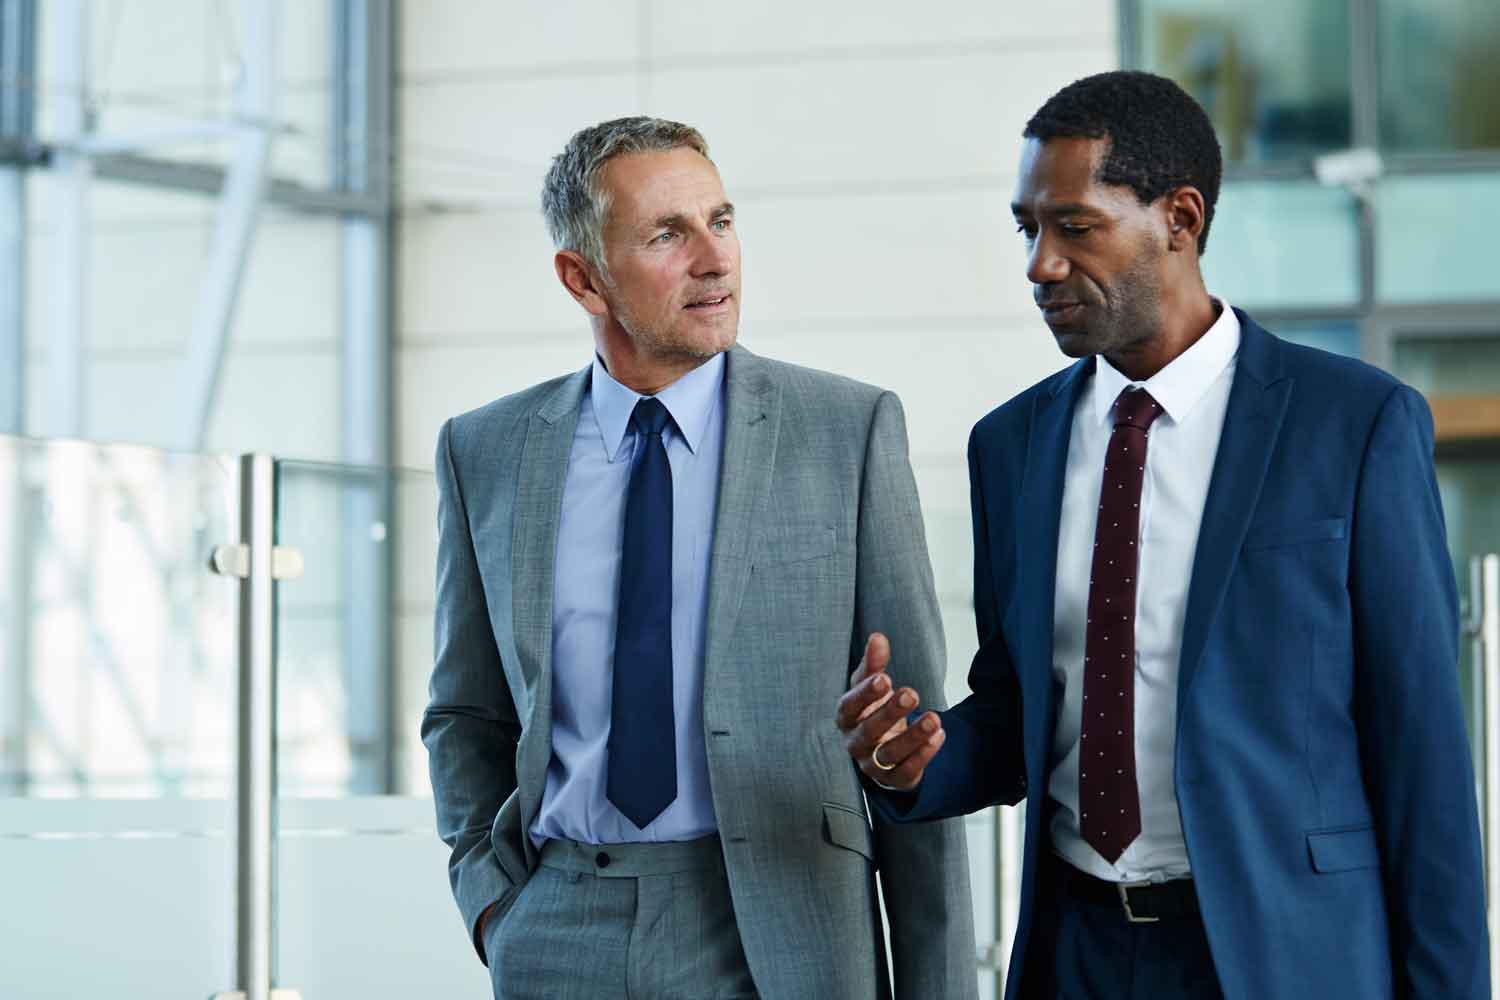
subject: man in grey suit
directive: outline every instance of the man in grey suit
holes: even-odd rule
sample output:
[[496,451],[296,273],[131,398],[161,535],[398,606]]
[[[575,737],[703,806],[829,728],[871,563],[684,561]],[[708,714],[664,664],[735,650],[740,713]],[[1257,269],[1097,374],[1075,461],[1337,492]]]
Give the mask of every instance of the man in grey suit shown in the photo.
[[[447,421],[435,453],[439,503],[435,665],[423,724],[441,836],[452,849],[450,877],[458,906],[500,998],[570,997],[961,998],[976,996],[975,950],[962,826],[906,827],[870,820],[856,772],[826,714],[869,641],[884,654],[892,637],[891,677],[918,690],[941,691],[945,649],[900,406],[895,395],[853,381],[760,358],[737,346],[740,252],[733,211],[699,132],[675,122],[633,117],[604,123],[576,134],[549,170],[542,200],[560,282],[591,318],[595,354],[590,366]],[[893,952],[888,973],[875,883],[880,870]]]

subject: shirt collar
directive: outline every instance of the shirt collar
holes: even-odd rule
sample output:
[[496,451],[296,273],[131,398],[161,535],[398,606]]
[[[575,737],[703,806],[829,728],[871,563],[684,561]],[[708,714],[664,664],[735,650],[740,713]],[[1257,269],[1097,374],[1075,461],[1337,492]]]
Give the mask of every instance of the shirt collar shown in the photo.
[[1215,299],[1222,309],[1220,315],[1203,336],[1156,374],[1144,382],[1133,382],[1111,365],[1102,355],[1098,356],[1095,377],[1094,410],[1096,419],[1103,424],[1112,420],[1111,410],[1116,399],[1127,386],[1145,388],[1175,423],[1181,424],[1196,407],[1220,375],[1235,357],[1241,340],[1240,322],[1227,301]]
[[[706,432],[708,423],[721,394],[725,369],[724,353],[720,353],[655,394],[671,416],[678,434],[694,455]],[[593,409],[608,460],[613,463],[619,456],[635,405],[643,396],[614,379],[596,353],[592,367],[590,389]]]

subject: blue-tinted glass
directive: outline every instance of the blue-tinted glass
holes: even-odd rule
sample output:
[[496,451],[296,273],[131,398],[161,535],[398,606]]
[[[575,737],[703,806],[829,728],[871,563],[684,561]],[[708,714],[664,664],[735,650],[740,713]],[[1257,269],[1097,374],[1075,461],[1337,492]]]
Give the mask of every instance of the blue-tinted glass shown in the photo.
[[1227,162],[1291,159],[1349,146],[1351,133],[1348,6],[1345,2],[1284,0],[1143,0],[1140,45],[1143,68],[1174,78],[1206,107],[1217,128]]
[[1380,38],[1381,143],[1385,148],[1403,151],[1441,151],[1500,150],[1500,61],[1494,56],[1500,49],[1500,4],[1493,0],[1382,0],[1377,4]]
[[1353,306],[1359,299],[1357,214],[1354,199],[1346,191],[1299,181],[1226,184],[1222,190],[1202,266],[1209,290],[1244,308],[1296,308]]
[[[1394,370],[1398,376],[1428,396],[1493,396],[1500,393],[1500,333],[1492,336],[1479,335],[1462,337],[1414,337],[1397,340],[1394,350]],[[1494,324],[1500,328],[1500,315]]]
[[1380,299],[1393,302],[1466,301],[1500,299],[1500,251],[1496,247],[1496,234],[1500,232],[1500,174],[1464,174],[1417,177],[1386,177],[1377,188],[1377,288]]
[[1272,332],[1284,339],[1295,343],[1355,358],[1361,356],[1361,341],[1359,329],[1353,320],[1318,323],[1285,323],[1272,325]]

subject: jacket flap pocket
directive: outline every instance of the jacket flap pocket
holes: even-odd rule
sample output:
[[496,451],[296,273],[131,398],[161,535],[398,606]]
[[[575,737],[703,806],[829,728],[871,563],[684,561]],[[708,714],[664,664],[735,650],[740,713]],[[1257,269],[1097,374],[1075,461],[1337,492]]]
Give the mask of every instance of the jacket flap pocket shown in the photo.
[[1378,867],[1380,863],[1378,847],[1373,828],[1367,827],[1311,832],[1306,835],[1311,863],[1314,870],[1323,873]]
[[1301,543],[1341,539],[1345,537],[1346,519],[1339,517],[1310,521],[1294,521],[1277,524],[1252,524],[1243,547],[1247,550],[1293,545]]
[[824,834],[829,843],[855,852],[870,860],[874,861],[872,832],[868,820],[859,812],[830,803],[823,803]]

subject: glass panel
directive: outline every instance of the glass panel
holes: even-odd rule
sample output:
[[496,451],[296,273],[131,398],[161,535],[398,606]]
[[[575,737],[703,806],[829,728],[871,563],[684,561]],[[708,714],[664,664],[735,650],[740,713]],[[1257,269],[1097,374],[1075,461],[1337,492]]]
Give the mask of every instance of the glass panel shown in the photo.
[[278,744],[281,790],[287,796],[335,796],[385,794],[428,794],[425,754],[417,730],[431,664],[432,582],[435,560],[436,493],[433,476],[428,472],[284,461],[278,463],[278,543],[300,549],[307,567],[301,578],[283,584],[278,595],[278,648],[280,687]]
[[[1462,437],[1458,454],[1443,454],[1441,442],[1437,473],[1444,510],[1450,551],[1467,615],[1471,611],[1472,599],[1469,563],[1473,557],[1500,551],[1500,457],[1500,429],[1492,429],[1486,439],[1448,433],[1450,439]],[[1433,407],[1440,441],[1444,438],[1445,424],[1470,425],[1465,412],[1500,394],[1500,334],[1492,336],[1446,337],[1406,337],[1395,342],[1393,359],[1396,374],[1426,395]],[[1482,704],[1471,643],[1465,642],[1460,645],[1460,678],[1477,761],[1482,747],[1478,713]]]
[[434,477],[426,472],[283,462],[278,463],[278,544],[296,546],[304,556],[305,574],[282,585],[278,596],[279,756],[276,911],[276,981],[309,997],[366,996],[373,981],[389,996],[487,996],[487,970],[477,961],[459,922],[444,871],[445,849],[437,837],[419,726],[431,666],[436,497]]
[[1357,206],[1350,193],[1309,182],[1246,182],[1227,184],[1223,187],[1201,266],[1210,291],[1245,309],[1354,306],[1359,298]]
[[1500,150],[1500,108],[1494,97],[1500,90],[1500,63],[1494,56],[1500,49],[1500,5],[1491,0],[1382,0],[1377,4],[1380,47],[1381,142],[1384,147],[1404,152]]
[[0,437],[0,849],[5,855],[5,894],[25,902],[25,919],[9,921],[0,942],[0,996],[152,996],[196,1000],[232,985],[234,720],[237,586],[207,570],[211,548],[237,538],[235,476],[228,460],[126,447]]
[[1276,323],[1273,332],[1284,339],[1299,344],[1355,358],[1361,357],[1361,341],[1359,328],[1353,320],[1312,323]]
[[[205,376],[189,364],[189,347],[213,241],[215,198],[95,179],[89,186],[86,252],[78,264],[59,258],[58,224],[67,215],[63,190],[48,170],[29,174],[26,283],[28,428],[52,428],[47,416],[55,401],[47,363],[59,339],[58,292],[79,279],[85,304],[82,348],[83,425],[79,436],[163,447],[190,447],[194,436],[185,412],[187,388]],[[207,449],[238,452],[260,450],[318,459],[337,452],[339,356],[339,220],[264,208],[246,258],[204,442]],[[76,280],[66,274],[79,265],[84,269]]]
[[[66,5],[38,3],[38,70],[41,80],[36,103],[36,129],[47,140],[72,137],[62,135],[65,87],[63,66],[83,61],[90,131],[96,136],[129,141],[128,151],[155,159],[227,166],[235,153],[236,90],[246,55],[241,3],[183,3],[178,0],[122,0],[112,3],[84,3],[79,24],[65,18]],[[271,174],[323,189],[331,184],[333,81],[332,2],[276,3],[276,52],[275,131],[270,156]]]
[[1206,107],[1218,130],[1227,162],[1244,162],[1293,159],[1348,146],[1351,133],[1348,4],[1341,2],[1313,3],[1294,0],[1142,0],[1140,47],[1144,68],[1174,78]]
[[1500,227],[1500,174],[1464,174],[1456,175],[1385,177],[1376,188],[1377,294],[1385,302],[1470,301],[1500,299],[1500,268],[1495,267],[1494,234]]
[[1428,396],[1481,395],[1500,394],[1500,334],[1492,336],[1428,337],[1398,339],[1394,346],[1395,371],[1398,376]]

